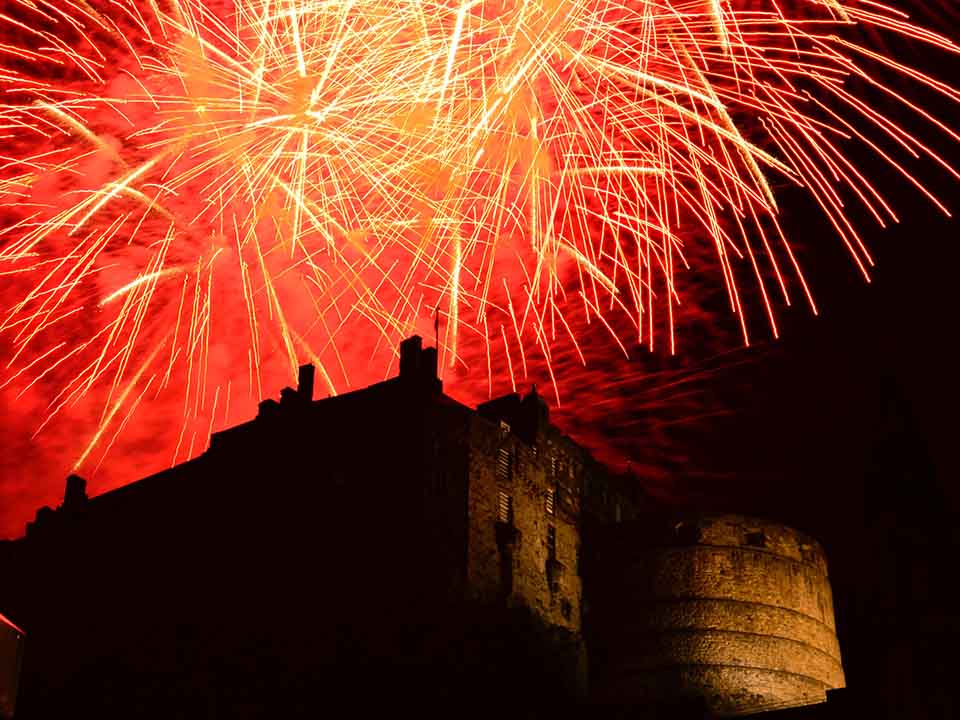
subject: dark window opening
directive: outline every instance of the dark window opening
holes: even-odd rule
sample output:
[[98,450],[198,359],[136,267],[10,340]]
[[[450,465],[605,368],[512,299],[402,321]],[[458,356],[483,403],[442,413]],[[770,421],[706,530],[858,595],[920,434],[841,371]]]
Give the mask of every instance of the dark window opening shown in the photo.
[[766,539],[764,531],[758,531],[756,532],[749,532],[746,536],[746,545],[761,548],[766,548]]
[[702,534],[700,529],[696,524],[692,523],[680,522],[675,527],[675,533],[678,541],[684,544],[696,544],[700,542],[702,538]]
[[553,526],[548,526],[547,531],[547,549],[548,559],[555,560],[557,556],[556,533],[556,528]]
[[513,555],[511,551],[507,550],[500,553],[499,563],[500,577],[500,590],[504,598],[508,598],[513,591],[514,580],[513,575]]

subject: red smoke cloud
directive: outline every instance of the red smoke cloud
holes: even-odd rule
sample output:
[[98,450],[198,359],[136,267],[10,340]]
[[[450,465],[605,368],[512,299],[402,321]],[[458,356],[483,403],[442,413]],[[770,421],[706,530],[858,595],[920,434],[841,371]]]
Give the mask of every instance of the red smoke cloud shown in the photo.
[[318,364],[318,395],[348,391],[393,375],[397,342],[415,331],[430,340],[437,311],[446,392],[471,405],[535,381],[555,406],[554,418],[615,465],[630,461],[653,483],[685,460],[671,433],[678,422],[710,411],[703,388],[712,356],[743,343],[750,330],[776,334],[776,307],[809,302],[799,263],[780,227],[776,198],[788,186],[805,188],[865,272],[870,258],[849,218],[849,202],[884,222],[894,213],[844,153],[846,140],[878,138],[896,170],[902,156],[935,154],[849,91],[847,76],[907,78],[955,101],[957,92],[858,46],[850,24],[956,52],[949,40],[904,23],[897,14],[860,2],[786,3],[636,2],[416,3],[376,0],[346,12],[331,3],[301,3],[280,15],[252,0],[140,4],[130,1],[57,7],[18,2],[0,20],[5,145],[0,166],[0,499],[0,535],[17,536],[37,505],[57,503],[65,474],[77,470],[96,494],[203,452],[209,433],[253,417],[258,400],[293,382],[298,362]]

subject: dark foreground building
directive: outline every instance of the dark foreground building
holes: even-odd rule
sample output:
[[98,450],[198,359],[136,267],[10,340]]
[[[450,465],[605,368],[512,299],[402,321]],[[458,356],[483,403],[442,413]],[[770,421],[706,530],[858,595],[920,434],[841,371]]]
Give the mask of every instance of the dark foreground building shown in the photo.
[[0,720],[5,720],[12,717],[15,709],[23,644],[23,631],[0,614]]
[[437,353],[415,337],[401,344],[399,377],[346,395],[313,401],[313,367],[301,367],[299,386],[260,404],[257,419],[214,435],[203,456],[91,499],[81,478],[70,476],[61,507],[41,509],[22,540],[0,543],[3,608],[28,634],[16,717],[167,718],[318,717],[333,710],[361,716],[387,706],[402,714],[524,717],[590,716],[703,716],[706,710],[737,715],[777,706],[822,703],[826,690],[844,685],[825,563],[817,542],[782,526],[730,515],[673,518],[651,513],[633,478],[613,476],[549,423],[547,406],[537,393],[505,396],[471,409],[444,395],[436,373]]

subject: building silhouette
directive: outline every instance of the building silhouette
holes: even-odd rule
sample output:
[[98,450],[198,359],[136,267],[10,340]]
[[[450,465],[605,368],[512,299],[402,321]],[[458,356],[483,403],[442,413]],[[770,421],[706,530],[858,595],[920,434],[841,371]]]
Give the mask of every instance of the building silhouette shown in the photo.
[[16,717],[248,717],[313,716],[345,703],[354,714],[385,705],[429,714],[532,716],[574,715],[589,705],[595,713],[659,716],[743,714],[768,708],[822,704],[827,690],[844,686],[824,556],[816,540],[774,523],[731,515],[668,514],[645,498],[635,477],[612,474],[549,422],[548,407],[534,389],[469,408],[444,395],[437,373],[437,353],[415,336],[401,343],[399,376],[345,395],[313,400],[314,367],[301,366],[297,386],[261,403],[255,420],[212,435],[208,451],[191,461],[90,499],[83,478],[70,476],[60,508],[41,508],[22,539],[0,543],[1,606],[28,634]]

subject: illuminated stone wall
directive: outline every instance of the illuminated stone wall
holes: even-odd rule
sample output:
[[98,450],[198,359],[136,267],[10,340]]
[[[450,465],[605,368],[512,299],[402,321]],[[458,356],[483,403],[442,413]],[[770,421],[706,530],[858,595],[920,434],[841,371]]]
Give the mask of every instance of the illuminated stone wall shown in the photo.
[[[579,634],[582,590],[577,565],[580,539],[578,528],[579,503],[578,478],[570,471],[557,478],[551,470],[550,453],[564,454],[564,449],[545,440],[538,446],[529,445],[498,424],[476,417],[471,428],[468,513],[469,531],[467,554],[467,585],[475,599],[492,601],[502,597],[511,605],[524,605],[534,611],[547,623]],[[512,523],[498,523],[498,500],[500,492],[510,496],[512,504]],[[511,470],[507,477],[498,476],[496,459],[502,449],[510,454]],[[548,527],[556,529],[556,556],[548,568]],[[547,493],[556,492],[553,515],[547,512]],[[509,563],[511,579],[504,578],[503,562]]]
[[776,523],[732,515],[648,517],[610,529],[597,539],[595,563],[587,588],[590,603],[591,679],[597,696],[612,702],[640,702],[668,697],[701,696],[712,710],[737,713],[764,707],[783,707],[824,701],[826,689],[845,686],[836,636],[832,598],[823,551],[814,539]]

